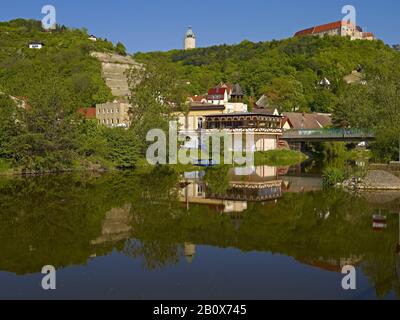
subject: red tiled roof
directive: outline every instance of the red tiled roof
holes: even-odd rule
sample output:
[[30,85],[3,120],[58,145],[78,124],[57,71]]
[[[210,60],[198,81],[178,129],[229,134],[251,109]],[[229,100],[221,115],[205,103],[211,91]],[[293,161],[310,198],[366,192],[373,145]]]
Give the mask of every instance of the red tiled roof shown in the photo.
[[364,38],[369,37],[375,37],[374,33],[370,32],[364,32],[363,35]]
[[204,96],[194,96],[190,98],[192,99],[191,100],[194,102],[201,102],[206,99]]
[[81,108],[79,109],[79,113],[85,117],[87,119],[96,119],[96,108],[92,107],[88,108]]
[[223,96],[227,90],[227,88],[211,88],[213,89],[209,89],[208,94],[210,96],[221,95]]
[[332,30],[339,29],[343,26],[347,25],[349,26],[353,26],[353,24],[349,22],[337,21],[335,22],[326,24],[313,27],[303,30],[300,31],[295,34],[295,36],[300,36],[316,34],[329,31]]
[[314,34],[314,31],[315,27],[311,27],[313,28],[310,28],[296,32],[295,36],[301,36],[310,35]]

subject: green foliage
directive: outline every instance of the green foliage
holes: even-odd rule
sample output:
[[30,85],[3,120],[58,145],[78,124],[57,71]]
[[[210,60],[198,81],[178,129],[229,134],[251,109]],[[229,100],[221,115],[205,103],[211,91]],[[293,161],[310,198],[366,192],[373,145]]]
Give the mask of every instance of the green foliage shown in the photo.
[[[113,43],[100,39],[96,42],[88,40],[87,30],[73,30],[59,25],[53,32],[44,32],[41,28],[41,23],[37,21],[19,19],[10,22],[0,23],[0,160],[4,168],[11,164],[14,169],[20,172],[60,171],[83,166],[93,167],[93,163],[100,163],[100,167],[130,168],[134,166],[137,158],[138,145],[137,140],[129,131],[121,129],[110,129],[99,126],[96,122],[83,120],[77,109],[112,100],[113,96],[102,78],[100,61],[90,56],[91,51],[114,51]],[[30,50],[27,44],[32,41],[42,41],[46,46],[41,50]],[[20,99],[11,99],[10,96],[21,97],[28,102],[23,110]],[[121,53],[126,49],[119,43],[115,49]]]
[[386,53],[382,53],[380,57],[375,59],[375,64],[366,71],[367,76],[365,85],[361,85],[351,86],[341,99],[339,104],[334,113],[334,119],[337,125],[372,129],[376,137],[376,142],[372,144],[372,148],[375,160],[381,160],[386,161],[398,159],[399,150],[400,128],[398,124],[400,123],[400,97],[399,93],[400,73],[400,56],[398,53],[392,54]]
[[[100,39],[96,42],[89,41],[87,31],[83,30],[69,29],[60,26],[52,32],[43,32],[40,21],[18,19],[10,22],[0,23],[0,85],[7,92],[13,96],[31,98],[35,93],[37,83],[42,81],[50,74],[57,74],[63,81],[58,83],[66,92],[70,92],[76,107],[89,106],[112,99],[111,91],[105,84],[101,75],[101,66],[98,60],[90,56],[90,51],[114,51],[113,44]],[[28,48],[28,44],[33,41],[42,41],[46,46],[40,50],[33,50]]]
[[207,184],[207,185],[213,193],[218,194],[224,194],[229,188],[230,187],[229,182],[229,175],[228,177],[229,166],[218,166],[220,167],[211,168],[207,168],[204,180]]
[[297,151],[289,150],[272,150],[265,152],[256,152],[254,155],[255,165],[258,166],[266,165],[273,166],[288,166],[297,164],[302,162],[308,158],[302,153]]
[[170,68],[163,63],[155,63],[141,68],[131,69],[128,78],[132,94],[131,101],[132,108],[131,113],[132,124],[130,129],[137,138],[140,143],[141,153],[145,154],[147,147],[146,137],[149,131],[153,129],[160,129],[167,134],[169,130],[169,121],[174,120],[174,112],[186,110],[185,102],[187,97],[187,92],[179,81],[174,69]]
[[324,187],[331,187],[335,186],[339,183],[343,182],[345,178],[344,172],[341,170],[337,168],[333,167],[327,167],[323,172],[323,183]]
[[0,158],[4,158],[8,159],[12,158],[12,151],[10,148],[10,144],[13,138],[17,135],[20,130],[20,122],[19,124],[20,113],[14,101],[6,95],[0,93]]
[[126,130],[122,128],[116,128],[112,129],[105,129],[105,134],[107,141],[107,153],[106,157],[119,169],[133,168],[139,156],[139,152],[137,139],[131,132]]
[[124,45],[120,42],[119,41],[116,45],[115,50],[118,54],[125,56],[127,55],[126,49]]

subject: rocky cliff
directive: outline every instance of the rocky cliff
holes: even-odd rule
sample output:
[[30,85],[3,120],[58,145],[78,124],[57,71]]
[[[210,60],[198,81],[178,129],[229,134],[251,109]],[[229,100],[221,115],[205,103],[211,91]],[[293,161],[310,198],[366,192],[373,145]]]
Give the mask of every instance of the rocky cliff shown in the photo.
[[107,86],[111,88],[113,95],[118,98],[125,98],[129,97],[130,93],[127,78],[125,73],[129,69],[133,67],[140,67],[140,64],[135,61],[135,60],[128,56],[123,56],[115,54],[107,53],[96,52],[92,52],[90,56],[97,58],[101,62],[102,66],[102,74]]

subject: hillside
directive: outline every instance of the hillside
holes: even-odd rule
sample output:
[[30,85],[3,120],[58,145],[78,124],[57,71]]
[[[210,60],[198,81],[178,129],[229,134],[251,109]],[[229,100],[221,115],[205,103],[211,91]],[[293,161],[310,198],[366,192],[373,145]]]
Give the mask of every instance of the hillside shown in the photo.
[[[60,92],[65,92],[76,106],[88,106],[110,100],[113,96],[102,77],[100,61],[90,55],[92,51],[113,53],[118,49],[110,42],[99,38],[97,42],[89,41],[87,30],[70,29],[64,26],[59,26],[53,32],[43,32],[40,21],[18,19],[13,21],[0,23],[0,91],[19,97],[26,97],[30,99],[37,95],[39,91],[46,90],[46,79],[55,78],[59,79]],[[29,49],[28,44],[33,41],[42,42],[45,46],[42,50]]]
[[[289,111],[294,109],[331,112],[338,103],[338,99],[346,88],[343,78],[354,70],[361,67],[366,75],[378,64],[380,59],[386,56],[391,57],[397,53],[380,41],[351,41],[347,38],[333,37],[320,38],[316,37],[303,37],[277,41],[254,43],[247,41],[232,46],[224,45],[187,51],[177,50],[167,52],[137,53],[135,59],[143,63],[165,62],[172,68],[176,69],[184,83],[190,82],[189,88],[190,94],[203,94],[209,88],[222,81],[235,83],[239,82],[245,89],[248,96],[257,99],[263,94],[267,94],[272,104],[279,108]],[[331,85],[328,90],[317,85],[324,78],[330,79]]]

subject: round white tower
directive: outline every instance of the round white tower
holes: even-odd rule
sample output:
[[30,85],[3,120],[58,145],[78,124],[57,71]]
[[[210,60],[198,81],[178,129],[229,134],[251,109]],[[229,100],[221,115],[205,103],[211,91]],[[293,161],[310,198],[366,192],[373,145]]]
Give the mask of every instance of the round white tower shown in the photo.
[[196,37],[192,29],[192,27],[189,27],[189,28],[185,35],[184,45],[184,49],[187,50],[191,50],[196,48]]

